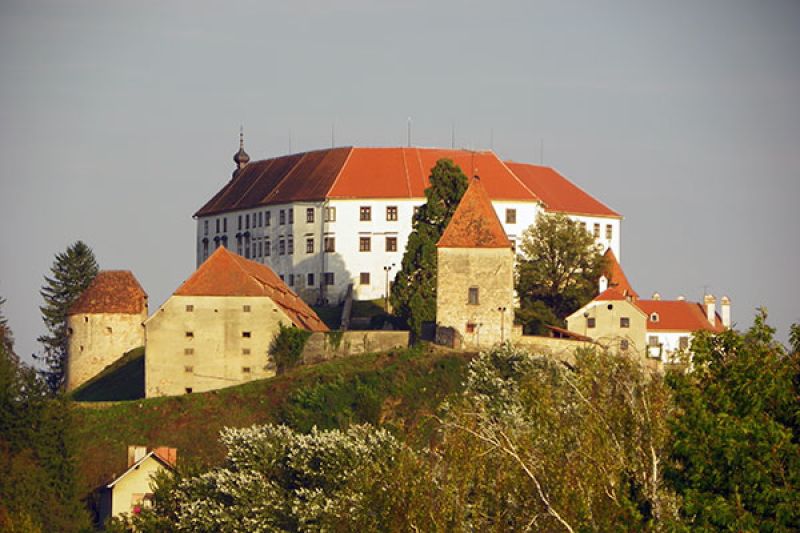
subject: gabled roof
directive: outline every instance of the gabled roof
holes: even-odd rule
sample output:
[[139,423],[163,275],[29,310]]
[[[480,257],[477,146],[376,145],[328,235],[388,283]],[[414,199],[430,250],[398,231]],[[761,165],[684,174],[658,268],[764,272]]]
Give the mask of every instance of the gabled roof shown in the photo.
[[97,276],[69,308],[68,315],[81,314],[100,314],[104,313],[127,314],[140,314],[146,307],[147,295],[132,273],[126,270],[109,270],[98,272]]
[[484,188],[481,179],[474,177],[470,183],[437,245],[440,248],[511,248],[512,244],[508,238]]
[[[720,317],[715,312],[715,326],[711,325],[707,319],[704,307],[700,303],[683,300],[636,300],[635,304],[648,315],[647,329],[651,331],[660,331],[691,332],[699,330],[705,330],[718,333],[724,331]],[[657,321],[652,320],[653,312],[659,316]]]
[[[620,216],[551,169],[515,163],[505,163],[490,151],[479,151],[408,147],[367,148],[363,147],[341,147],[288,155],[250,163],[234,173],[233,178],[194,215],[206,216],[267,205],[282,204],[298,201],[318,201],[326,199],[353,199],[370,198],[393,199],[422,199],[429,184],[430,171],[438,159],[449,158],[468,175],[479,174],[491,200],[529,201],[534,202],[543,200],[550,210],[599,216]],[[547,200],[540,196],[539,189],[549,196]]]
[[327,331],[328,329],[311,308],[278,277],[269,267],[246,259],[228,250],[224,247],[220,247],[173,293],[177,296],[238,296],[269,297],[287,314],[295,326],[312,331]]
[[162,455],[158,450],[151,450],[127,469],[124,473],[114,479],[105,486],[108,488],[112,488],[125,477],[129,475],[132,472],[138,469],[140,465],[144,463],[147,459],[151,457],[160,463],[169,470],[174,470],[175,466],[175,463]]
[[606,262],[606,267],[603,274],[608,278],[609,283],[609,287],[615,287],[619,289],[623,295],[628,296],[635,300],[639,298],[639,296],[629,283],[623,270],[611,248],[608,248],[604,255]]
[[597,216],[620,217],[620,214],[614,211],[581,189],[550,167],[538,166],[524,163],[506,162],[508,167],[544,204],[548,211],[562,212],[571,214]]
[[628,300],[628,299],[625,293],[617,287],[609,287],[604,291],[594,298],[594,301],[617,301]]

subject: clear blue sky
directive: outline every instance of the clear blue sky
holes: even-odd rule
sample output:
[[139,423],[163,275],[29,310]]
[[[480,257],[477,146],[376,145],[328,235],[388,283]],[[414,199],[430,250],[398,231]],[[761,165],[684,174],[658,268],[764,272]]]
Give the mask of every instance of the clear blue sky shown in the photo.
[[622,262],[630,280],[644,297],[657,290],[665,297],[701,298],[703,290],[732,297],[734,320],[748,327],[756,306],[765,305],[783,340],[790,323],[800,321],[799,264],[800,120],[800,1],[557,1],[539,2],[331,1],[133,2],[4,0],[0,8],[0,288],[21,356],[39,350],[34,338],[42,332],[39,289],[56,253],[80,238],[92,246],[103,269],[132,269],[150,295],[151,312],[194,270],[194,213],[229,177],[241,122],[245,126],[247,150],[255,160],[284,153],[291,147],[296,151],[330,146],[331,124],[335,124],[337,145],[404,145],[407,117],[413,117],[413,144],[448,147],[453,123],[458,147],[495,149],[502,158],[537,163],[544,141],[544,161],[624,215]]

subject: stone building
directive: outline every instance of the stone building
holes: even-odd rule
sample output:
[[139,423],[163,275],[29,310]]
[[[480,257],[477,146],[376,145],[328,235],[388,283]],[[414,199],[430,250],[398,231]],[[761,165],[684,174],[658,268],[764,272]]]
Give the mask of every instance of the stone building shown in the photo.
[[147,397],[174,395],[212,390],[275,375],[275,369],[268,357],[269,347],[280,325],[292,325],[311,331],[328,331],[326,327],[312,309],[267,266],[248,260],[220,247],[198,268],[146,322],[145,392]]
[[355,300],[383,298],[401,263],[416,208],[424,203],[430,170],[440,158],[450,159],[468,175],[478,174],[507,236],[516,243],[541,211],[565,213],[582,224],[604,249],[611,249],[620,258],[621,216],[549,167],[502,160],[494,152],[410,147],[340,147],[282,156],[253,162],[241,146],[234,158],[237,166],[230,180],[197,211],[196,258],[198,266],[216,249],[224,246],[249,259],[268,265],[308,302],[340,300],[352,284]]
[[66,390],[71,391],[90,379],[130,350],[144,345],[145,340],[143,324],[148,315],[147,296],[131,271],[100,271],[93,281],[68,310],[67,322],[69,338],[66,377]]
[[471,181],[454,214],[437,245],[437,340],[445,344],[468,347],[486,347],[509,339],[513,328],[514,312],[514,253],[511,241],[506,235],[481,180],[475,176]]

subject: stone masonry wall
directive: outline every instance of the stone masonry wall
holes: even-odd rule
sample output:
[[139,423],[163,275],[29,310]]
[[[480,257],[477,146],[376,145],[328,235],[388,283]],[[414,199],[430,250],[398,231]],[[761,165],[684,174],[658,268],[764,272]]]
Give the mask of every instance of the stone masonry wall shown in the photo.
[[314,332],[307,341],[302,356],[302,363],[308,364],[361,353],[378,352],[407,347],[409,343],[409,331],[390,331],[377,330],[373,331]]

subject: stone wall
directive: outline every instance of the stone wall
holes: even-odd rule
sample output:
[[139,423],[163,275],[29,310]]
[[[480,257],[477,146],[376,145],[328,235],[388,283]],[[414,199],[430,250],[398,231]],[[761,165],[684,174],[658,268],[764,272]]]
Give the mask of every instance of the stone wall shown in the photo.
[[547,355],[569,363],[574,362],[574,354],[577,349],[586,347],[590,348],[596,345],[592,342],[569,339],[547,337],[541,336],[515,335],[512,341],[516,346],[523,347],[537,354]]
[[301,359],[304,364],[310,364],[335,358],[364,353],[387,351],[393,349],[406,348],[409,344],[409,331],[393,331],[371,330],[369,331],[350,331],[318,332],[312,333],[306,343]]

